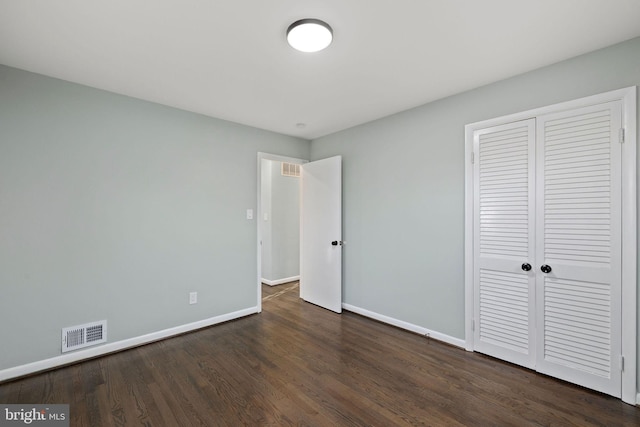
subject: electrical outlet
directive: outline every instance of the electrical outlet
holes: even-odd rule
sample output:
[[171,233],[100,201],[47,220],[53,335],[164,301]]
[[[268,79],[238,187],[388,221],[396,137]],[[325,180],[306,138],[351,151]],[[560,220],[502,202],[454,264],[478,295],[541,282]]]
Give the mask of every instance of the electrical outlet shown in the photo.
[[189,297],[189,304],[196,304],[197,302],[197,292],[190,292]]

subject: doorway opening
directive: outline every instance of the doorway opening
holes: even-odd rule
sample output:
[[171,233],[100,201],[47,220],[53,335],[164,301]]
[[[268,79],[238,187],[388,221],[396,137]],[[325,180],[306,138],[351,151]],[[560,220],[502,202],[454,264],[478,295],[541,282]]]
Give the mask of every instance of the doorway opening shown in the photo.
[[258,167],[257,171],[258,185],[257,221],[258,243],[257,250],[258,292],[257,298],[258,312],[262,311],[262,298],[274,298],[281,292],[296,292],[299,296],[300,260],[300,165],[307,162],[306,160],[258,152]]

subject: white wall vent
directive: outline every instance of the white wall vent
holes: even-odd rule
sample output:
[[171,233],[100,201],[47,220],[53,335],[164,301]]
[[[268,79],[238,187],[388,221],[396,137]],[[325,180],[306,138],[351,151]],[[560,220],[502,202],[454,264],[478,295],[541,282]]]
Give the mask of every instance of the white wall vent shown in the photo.
[[99,344],[107,341],[107,320],[95,322],[66,328],[62,328],[62,352],[65,352]]
[[300,177],[300,164],[296,164],[283,162],[281,165],[281,173],[283,176]]

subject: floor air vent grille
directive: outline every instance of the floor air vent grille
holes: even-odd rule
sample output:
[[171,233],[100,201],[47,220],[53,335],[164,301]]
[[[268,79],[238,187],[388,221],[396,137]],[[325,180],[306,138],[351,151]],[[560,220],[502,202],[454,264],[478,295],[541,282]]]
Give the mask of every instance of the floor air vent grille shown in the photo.
[[106,330],[107,322],[104,320],[97,322],[75,326],[62,329],[62,352],[65,352],[99,344],[107,341]]

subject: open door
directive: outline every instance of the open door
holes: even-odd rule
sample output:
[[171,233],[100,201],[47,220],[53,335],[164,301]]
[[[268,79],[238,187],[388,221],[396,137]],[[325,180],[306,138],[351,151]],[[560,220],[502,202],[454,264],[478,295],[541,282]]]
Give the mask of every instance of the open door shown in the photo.
[[338,313],[342,312],[342,227],[341,202],[342,198],[341,155],[302,165],[301,224],[300,267],[300,297],[306,301]]

